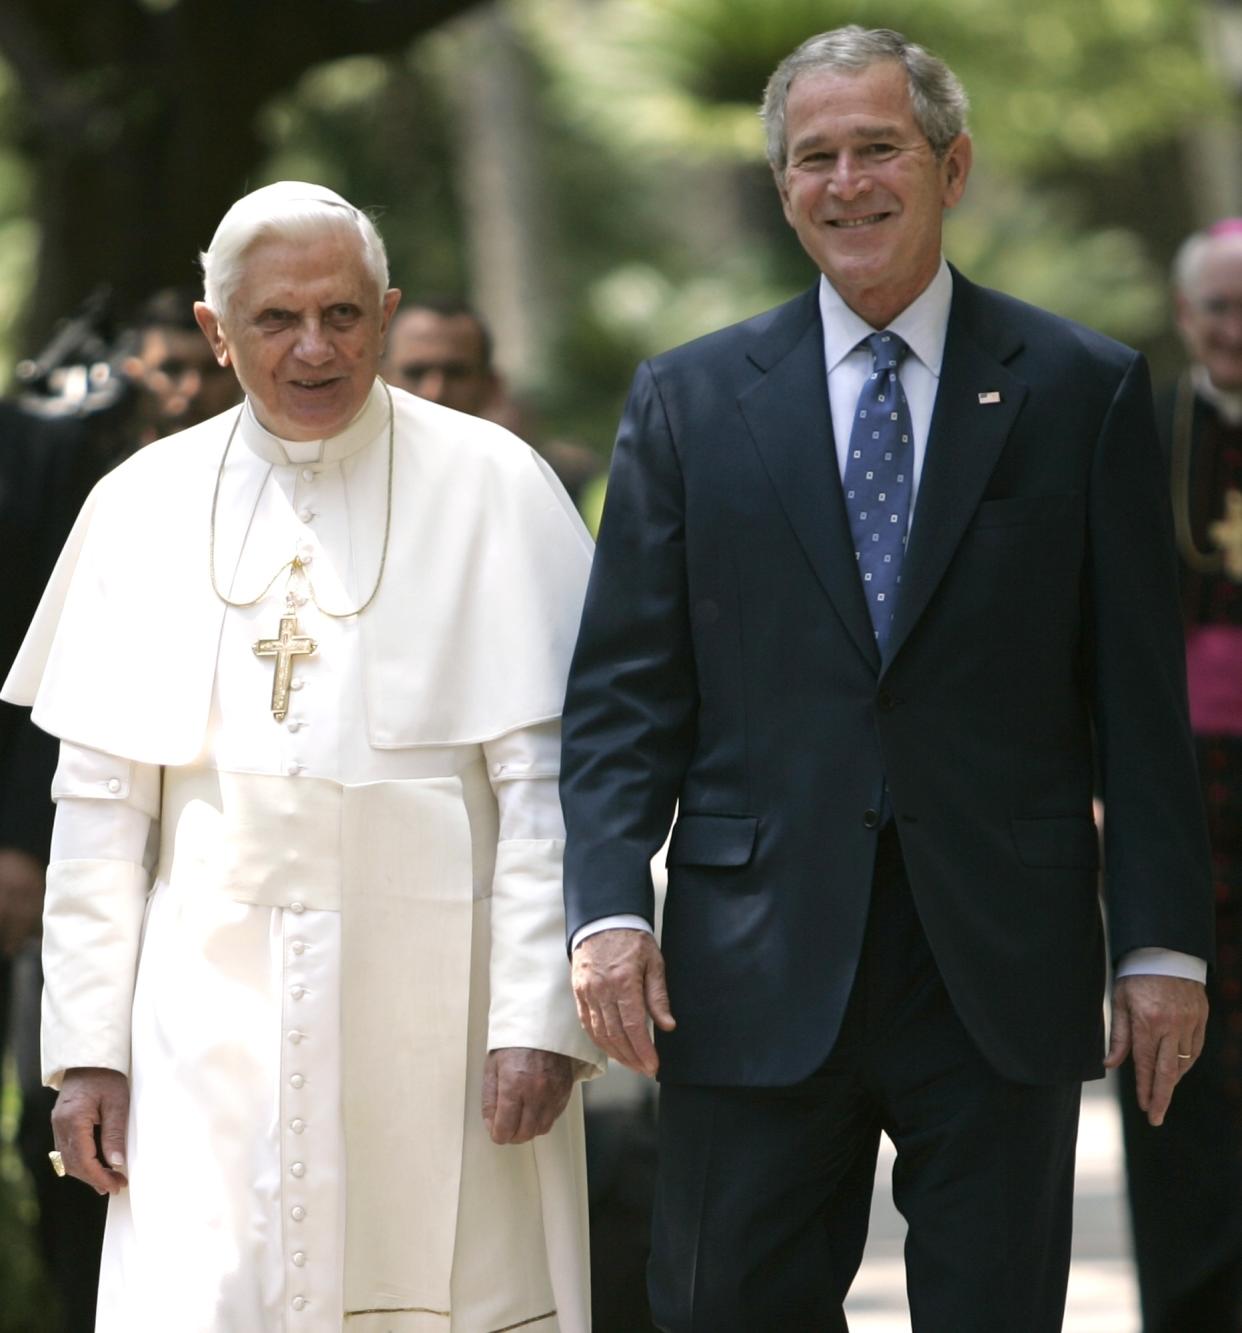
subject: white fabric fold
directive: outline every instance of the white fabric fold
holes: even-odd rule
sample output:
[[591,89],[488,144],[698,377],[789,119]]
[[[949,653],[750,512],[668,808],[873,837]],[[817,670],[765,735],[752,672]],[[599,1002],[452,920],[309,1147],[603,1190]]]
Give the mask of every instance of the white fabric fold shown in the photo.
[[564,844],[561,840],[502,841],[498,847],[492,901],[491,1005],[488,1038],[488,1048],[526,1047],[566,1053],[603,1073],[600,1053],[582,1031],[573,1005],[566,1002],[570,993],[565,961],[563,913],[556,899]]
[[[590,560],[591,540],[559,483],[534,452],[502,428],[393,390],[397,448],[393,470],[393,521],[385,574],[372,607],[361,619],[367,727],[372,746],[385,749],[482,742],[524,726],[558,717]],[[201,752],[208,724],[224,605],[212,591],[208,569],[212,501],[225,441],[238,410],[142,449],[99,483],[78,518],[0,697],[32,707],[37,725],[60,737],[100,751],[158,764],[189,763]],[[380,568],[388,478],[387,412],[367,409],[359,422],[379,426],[369,444],[340,459],[353,549],[327,553],[336,569],[353,569],[358,587]],[[216,573],[221,588],[230,588],[253,511],[275,465],[248,441],[245,415],[223,472],[216,529]],[[126,652],[102,651],[108,643],[125,643]]]
[[43,950],[44,988],[42,1027],[42,1060],[44,1084],[59,1089],[65,1071],[71,1068],[100,1067],[130,1073],[130,1021],[139,943],[150,878],[141,864],[107,859],[77,859],[50,863],[47,869]]

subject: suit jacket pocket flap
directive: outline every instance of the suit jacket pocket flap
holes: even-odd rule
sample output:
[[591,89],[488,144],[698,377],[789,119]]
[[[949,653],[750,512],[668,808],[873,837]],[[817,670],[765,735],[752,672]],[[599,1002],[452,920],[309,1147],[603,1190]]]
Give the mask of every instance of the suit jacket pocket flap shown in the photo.
[[1098,867],[1098,840],[1095,826],[1091,818],[1074,816],[1013,819],[1011,825],[1019,859],[1026,866],[1043,868],[1086,869],[1092,870]]
[[1018,526],[1036,523],[1054,523],[1066,520],[1081,512],[1083,502],[1080,492],[1070,492],[1001,498],[980,502],[969,530],[976,531],[989,528]]
[[743,866],[749,861],[753,851],[758,822],[757,817],[707,814],[685,814],[678,819],[672,833],[666,864],[687,864],[711,866]]

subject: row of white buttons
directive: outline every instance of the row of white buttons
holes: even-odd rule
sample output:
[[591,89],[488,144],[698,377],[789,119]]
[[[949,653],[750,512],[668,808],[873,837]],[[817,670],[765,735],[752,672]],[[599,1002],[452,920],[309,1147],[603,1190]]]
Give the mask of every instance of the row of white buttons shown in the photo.
[[[299,1001],[307,994],[307,989],[295,975],[289,988],[289,994],[294,1002]],[[306,1077],[298,1070],[289,1075],[289,1085],[295,1094],[305,1089]],[[309,949],[304,940],[295,937],[290,943],[291,954],[299,961]],[[304,1161],[296,1160],[290,1163],[289,1171],[292,1178],[299,1181],[305,1178],[307,1169]],[[295,1224],[303,1222],[306,1217],[306,1208],[301,1202],[294,1202],[290,1208],[290,1217]],[[292,1311],[299,1313],[305,1311],[309,1303],[304,1293],[296,1293],[290,1300]],[[302,1135],[306,1128],[306,1121],[295,1114],[287,1124],[293,1134]],[[306,1251],[297,1248],[290,1256],[291,1263],[298,1269],[304,1268],[307,1261]],[[307,1034],[295,1026],[287,1034],[289,1042],[298,1047]],[[296,917],[304,914],[305,906],[299,900],[289,904],[289,909]]]

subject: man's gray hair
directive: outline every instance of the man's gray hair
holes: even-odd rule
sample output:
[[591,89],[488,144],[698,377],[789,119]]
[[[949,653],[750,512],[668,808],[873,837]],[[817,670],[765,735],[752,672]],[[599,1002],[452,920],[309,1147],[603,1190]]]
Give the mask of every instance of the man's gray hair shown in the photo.
[[766,129],[768,161],[779,178],[787,166],[786,107],[790,89],[798,75],[821,69],[860,72],[881,61],[895,61],[905,68],[914,117],[937,157],[943,156],[957,136],[965,130],[969,99],[959,80],[944,62],[891,29],[866,29],[858,25],[849,25],[811,37],[781,62],[767,83],[760,113]]
[[363,261],[375,281],[380,300],[388,289],[389,275],[385,246],[371,218],[334,192],[314,183],[283,181],[257,189],[235,202],[223,216],[207,250],[199,256],[204,275],[204,302],[223,320],[239,287],[246,254],[258,240],[274,237],[306,241],[328,229],[356,235],[360,243]]
[[1174,289],[1184,296],[1193,297],[1199,281],[1200,270],[1209,250],[1228,237],[1231,244],[1242,244],[1242,218],[1227,218],[1193,233],[1182,242],[1174,256],[1171,270]]

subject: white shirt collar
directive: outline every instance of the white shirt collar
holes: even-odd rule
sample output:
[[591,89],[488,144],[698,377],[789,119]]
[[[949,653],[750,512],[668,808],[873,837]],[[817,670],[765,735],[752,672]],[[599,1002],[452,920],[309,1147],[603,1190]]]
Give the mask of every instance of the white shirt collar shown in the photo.
[[1192,381],[1197,394],[1215,408],[1222,419],[1229,425],[1236,426],[1242,423],[1242,394],[1219,389],[1213,382],[1204,366],[1197,364],[1192,367]]
[[[952,276],[943,255],[935,276],[919,296],[886,327],[899,335],[929,371],[938,378],[941,368],[952,296]],[[829,373],[865,339],[876,330],[849,307],[824,276],[820,277],[819,299],[827,367]]]
[[238,429],[240,440],[253,452],[266,461],[277,465],[295,463],[337,463],[357,452],[374,439],[387,424],[390,408],[384,385],[377,377],[361,409],[344,429],[334,436],[319,441],[287,441],[269,431],[259,422],[249,398],[244,403]]

